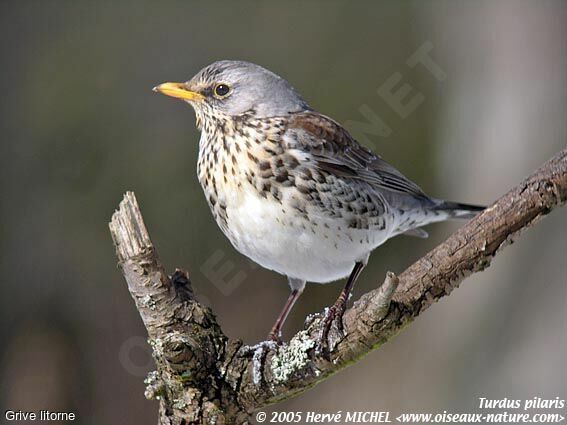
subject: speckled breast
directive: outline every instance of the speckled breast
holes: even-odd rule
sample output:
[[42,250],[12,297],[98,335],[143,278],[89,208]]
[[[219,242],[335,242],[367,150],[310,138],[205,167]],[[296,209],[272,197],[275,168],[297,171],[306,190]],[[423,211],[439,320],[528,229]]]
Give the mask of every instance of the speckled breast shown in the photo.
[[363,260],[372,249],[386,240],[390,232],[387,207],[368,188],[350,184],[318,169],[307,153],[287,147],[284,135],[284,124],[278,119],[243,122],[224,122],[214,128],[203,128],[198,163],[198,176],[215,220],[236,249],[264,267],[295,278],[318,282],[332,281],[348,275],[355,261]]

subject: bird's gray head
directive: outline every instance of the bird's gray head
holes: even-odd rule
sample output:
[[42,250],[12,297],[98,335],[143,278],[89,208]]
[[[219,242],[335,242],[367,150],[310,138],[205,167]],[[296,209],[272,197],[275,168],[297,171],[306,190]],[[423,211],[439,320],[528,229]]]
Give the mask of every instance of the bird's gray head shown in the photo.
[[258,65],[242,61],[223,60],[211,64],[204,68],[188,81],[184,83],[164,83],[153,89],[170,96],[182,99],[191,104],[199,115],[219,115],[234,117],[247,113],[252,113],[254,117],[261,118],[285,115],[310,109],[308,105],[287,81],[270,71]]

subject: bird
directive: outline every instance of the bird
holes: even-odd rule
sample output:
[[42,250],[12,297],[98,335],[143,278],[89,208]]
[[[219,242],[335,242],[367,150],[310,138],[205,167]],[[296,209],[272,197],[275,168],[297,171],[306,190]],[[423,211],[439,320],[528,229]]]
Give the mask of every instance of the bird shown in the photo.
[[470,219],[483,210],[483,206],[446,201],[429,196],[416,184],[379,156],[361,144],[338,122],[312,108],[288,81],[263,67],[246,61],[222,60],[206,66],[188,81],[181,83],[166,82],[154,87],[153,91],[182,100],[193,107],[200,136],[197,165],[198,178],[215,221],[237,251],[261,266],[287,277],[290,294],[268,336],[268,341],[282,342],[282,327],[307,282],[324,284],[346,278],[346,283],[335,303],[327,309],[322,324],[321,339],[325,340],[334,321],[342,331],[342,318],[355,283],[367,263],[371,252],[390,238],[402,234],[424,238],[429,236],[422,226],[455,218]]

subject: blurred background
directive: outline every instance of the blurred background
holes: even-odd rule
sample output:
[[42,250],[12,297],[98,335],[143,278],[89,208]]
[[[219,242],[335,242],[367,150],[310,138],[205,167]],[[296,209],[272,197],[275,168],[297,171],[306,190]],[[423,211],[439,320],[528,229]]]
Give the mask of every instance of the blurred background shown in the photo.
[[[567,3],[563,1],[247,2],[136,1],[112,2],[62,1],[1,1],[0,6],[0,191],[0,409],[75,411],[81,424],[155,424],[158,403],[145,400],[143,379],[153,366],[143,327],[116,263],[107,223],[126,189],[135,191],[151,235],[167,268],[188,268],[199,299],[213,308],[228,335],[252,344],[265,337],[289,292],[283,277],[255,266],[233,249],[214,223],[196,178],[197,134],[191,107],[151,92],[156,83],[188,79],[204,66],[218,59],[244,59],[263,65],[289,80],[313,107],[345,124],[360,141],[377,152],[434,196],[473,203],[491,203],[566,145],[567,89]],[[269,408],[275,411],[389,410],[393,412],[475,411],[479,398],[567,398],[567,212],[566,208],[556,211],[498,256],[487,271],[470,277],[451,296],[434,306],[390,343],[300,397]],[[388,269],[399,273],[462,224],[452,223],[429,226],[429,240],[399,237],[376,250],[355,291],[355,298],[377,286]],[[306,315],[333,303],[343,283],[329,285],[309,285],[286,325],[286,338],[300,328]],[[411,88],[401,110],[383,93],[398,90],[405,83]],[[435,67],[412,62],[415,52],[427,52]],[[369,116],[380,124],[364,128]]]

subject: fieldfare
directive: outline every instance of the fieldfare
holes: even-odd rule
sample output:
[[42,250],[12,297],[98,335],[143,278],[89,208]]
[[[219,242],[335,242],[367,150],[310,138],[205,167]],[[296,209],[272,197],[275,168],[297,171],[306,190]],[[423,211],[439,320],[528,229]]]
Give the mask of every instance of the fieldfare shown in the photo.
[[323,322],[322,336],[325,340],[333,320],[342,329],[342,316],[354,284],[373,250],[388,239],[400,234],[428,237],[422,226],[454,218],[471,218],[484,207],[439,200],[429,196],[392,166],[358,142],[336,121],[315,111],[287,81],[263,67],[248,62],[225,60],[208,65],[186,83],[165,83],[155,87],[155,91],[186,101],[195,109],[197,127],[201,131],[197,169],[198,177],[213,215],[222,231],[238,251],[264,267],[287,276],[291,293],[268,338],[280,342],[282,325],[307,282],[325,283],[348,277],[346,284],[335,304],[328,310]]

